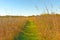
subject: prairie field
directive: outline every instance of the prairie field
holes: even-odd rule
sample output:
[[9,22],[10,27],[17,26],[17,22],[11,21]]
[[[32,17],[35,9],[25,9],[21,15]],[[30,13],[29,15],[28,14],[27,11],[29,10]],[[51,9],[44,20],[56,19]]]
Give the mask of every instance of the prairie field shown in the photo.
[[[36,29],[37,27],[38,29],[39,34],[38,32],[39,36],[40,39],[37,40],[60,40],[60,15],[58,14],[44,14],[44,15],[30,16],[24,17],[26,16],[0,16],[0,40],[14,40],[14,37],[17,37],[18,33],[24,30],[23,29],[23,28],[25,24],[28,20],[32,20],[36,25]],[[33,25],[32,24],[32,26],[33,26]]]

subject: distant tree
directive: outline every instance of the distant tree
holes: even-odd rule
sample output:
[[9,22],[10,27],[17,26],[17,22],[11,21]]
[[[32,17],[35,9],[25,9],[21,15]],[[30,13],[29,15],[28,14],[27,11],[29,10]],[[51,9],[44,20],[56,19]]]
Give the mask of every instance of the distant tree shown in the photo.
[[33,21],[27,21],[26,24],[25,24],[22,32],[18,34],[18,36],[14,39],[17,40],[39,40],[40,39],[39,36],[38,28],[37,27]]

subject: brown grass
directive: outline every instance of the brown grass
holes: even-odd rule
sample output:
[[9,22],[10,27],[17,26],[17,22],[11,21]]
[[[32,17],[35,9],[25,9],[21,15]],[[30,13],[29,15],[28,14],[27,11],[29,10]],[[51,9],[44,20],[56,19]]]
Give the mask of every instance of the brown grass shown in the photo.
[[1,16],[0,19],[0,40],[13,40],[14,36],[15,36],[19,33],[17,32],[20,32],[24,24],[27,20],[33,20],[36,24],[40,32],[39,32],[42,39],[43,40],[43,39],[50,40],[60,40],[60,15],[53,14],[49,14],[47,15],[33,16],[24,17],[20,16],[22,17],[18,16],[13,17],[15,16]]

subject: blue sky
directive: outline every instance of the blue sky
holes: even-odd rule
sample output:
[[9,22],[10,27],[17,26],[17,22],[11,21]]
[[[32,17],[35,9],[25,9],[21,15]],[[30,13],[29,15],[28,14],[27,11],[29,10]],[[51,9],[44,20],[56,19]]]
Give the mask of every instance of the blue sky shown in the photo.
[[[47,7],[50,13],[51,11],[54,12],[60,13],[60,8],[59,10],[60,6],[60,0],[0,0],[0,15],[26,15],[24,16],[32,15],[36,15],[44,13],[46,13],[46,8],[44,7]],[[51,5],[52,5],[52,6],[51,7]]]

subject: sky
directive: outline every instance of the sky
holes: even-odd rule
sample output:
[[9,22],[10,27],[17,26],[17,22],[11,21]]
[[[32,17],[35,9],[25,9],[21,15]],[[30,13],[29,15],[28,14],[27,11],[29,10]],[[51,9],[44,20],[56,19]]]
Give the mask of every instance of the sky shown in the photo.
[[46,13],[47,12],[46,8],[47,8],[49,12],[53,12],[60,13],[60,0],[0,0],[0,15],[15,15],[19,16],[20,15],[24,16],[35,15],[39,15],[43,13]]

